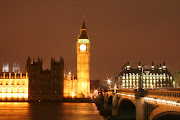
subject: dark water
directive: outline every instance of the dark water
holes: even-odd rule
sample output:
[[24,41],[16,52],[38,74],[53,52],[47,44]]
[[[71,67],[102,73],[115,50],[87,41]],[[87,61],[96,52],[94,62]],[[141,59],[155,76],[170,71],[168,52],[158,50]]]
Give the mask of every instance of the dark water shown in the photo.
[[97,109],[95,104],[93,103],[40,103],[36,103],[18,102],[0,102],[0,120],[103,120],[103,119],[102,115],[101,117],[98,110]]

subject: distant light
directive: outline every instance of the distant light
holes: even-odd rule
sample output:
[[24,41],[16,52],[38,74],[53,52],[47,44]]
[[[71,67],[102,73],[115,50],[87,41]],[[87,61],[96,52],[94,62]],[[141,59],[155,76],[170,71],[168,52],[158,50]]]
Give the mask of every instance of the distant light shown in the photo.
[[97,95],[98,94],[98,90],[95,90],[94,93],[95,94]]
[[109,85],[111,81],[108,79],[108,83]]
[[73,91],[71,95],[72,97],[73,99],[75,95],[75,94]]

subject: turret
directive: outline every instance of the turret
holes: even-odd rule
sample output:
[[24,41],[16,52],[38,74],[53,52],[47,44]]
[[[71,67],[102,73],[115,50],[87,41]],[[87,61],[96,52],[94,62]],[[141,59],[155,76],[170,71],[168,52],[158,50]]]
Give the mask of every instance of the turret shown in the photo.
[[139,62],[138,65],[138,70],[142,70],[141,69],[142,65],[141,67],[141,62]]
[[163,63],[163,67],[162,65],[163,70],[166,70],[167,69],[164,61]]
[[155,66],[154,68],[154,62],[152,62],[151,69],[152,70],[154,70]]

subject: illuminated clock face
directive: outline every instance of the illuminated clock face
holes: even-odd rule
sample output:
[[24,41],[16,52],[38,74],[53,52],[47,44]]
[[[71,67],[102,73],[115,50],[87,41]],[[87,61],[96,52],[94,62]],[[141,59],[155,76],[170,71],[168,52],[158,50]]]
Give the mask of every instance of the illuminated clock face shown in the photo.
[[81,44],[80,46],[80,50],[83,51],[87,50],[86,49],[86,45],[85,44]]

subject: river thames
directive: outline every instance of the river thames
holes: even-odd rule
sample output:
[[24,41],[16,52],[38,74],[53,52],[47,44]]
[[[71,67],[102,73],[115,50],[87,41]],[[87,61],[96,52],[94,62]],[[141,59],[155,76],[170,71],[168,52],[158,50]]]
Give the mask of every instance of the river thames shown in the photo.
[[37,103],[19,102],[0,102],[0,120],[104,120],[102,116],[100,115],[98,110],[97,109],[95,104],[93,103]]

